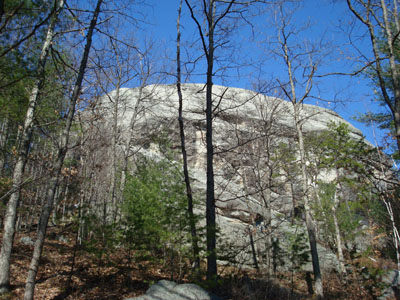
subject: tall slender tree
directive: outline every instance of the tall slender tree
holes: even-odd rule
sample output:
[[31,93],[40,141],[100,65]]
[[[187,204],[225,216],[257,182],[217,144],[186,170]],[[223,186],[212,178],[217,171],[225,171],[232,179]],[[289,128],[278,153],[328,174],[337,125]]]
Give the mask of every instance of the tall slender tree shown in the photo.
[[59,179],[68,147],[70,132],[74,117],[76,108],[76,105],[81,92],[82,84],[92,44],[93,34],[97,25],[97,21],[100,13],[103,0],[98,0],[86,35],[86,43],[80,64],[78,73],[69,104],[67,113],[65,126],[62,133],[61,140],[53,166],[54,175],[51,180],[46,195],[45,203],[40,216],[38,232],[26,282],[24,300],[33,300],[36,274],[38,270],[39,262],[41,255],[46,234],[49,217],[53,208],[55,194],[59,183]]
[[313,60],[318,50],[309,45],[291,45],[291,39],[299,33],[290,22],[291,18],[287,13],[282,2],[278,7],[276,14],[277,40],[277,49],[274,54],[282,59],[285,65],[287,77],[284,81],[278,80],[278,86],[286,98],[292,105],[294,122],[297,138],[297,149],[300,160],[301,176],[301,182],[303,194],[302,201],[304,206],[305,222],[308,234],[315,282],[315,290],[317,297],[322,299],[324,296],[317,244],[316,228],[312,216],[309,193],[310,189],[309,178],[306,165],[307,165],[303,132],[302,125],[304,121],[301,114],[303,103],[310,97],[314,82],[315,71],[318,65],[318,60]]
[[24,125],[19,134],[18,158],[13,173],[13,180],[12,191],[7,206],[7,210],[4,222],[3,238],[0,256],[0,293],[5,293],[9,291],[10,283],[10,262],[11,254],[15,231],[15,226],[17,215],[17,210],[20,198],[21,188],[23,181],[23,176],[30,148],[36,107],[38,102],[40,91],[44,84],[45,76],[45,67],[50,47],[55,34],[55,28],[58,18],[64,5],[64,0],[54,1],[53,13],[48,28],[46,37],[44,41],[37,68],[37,78],[31,91],[28,107],[26,113]]
[[[195,7],[189,0],[184,0],[197,27],[202,45],[202,49],[206,58],[207,69],[206,74],[206,139],[207,165],[206,204],[206,226],[207,248],[207,280],[216,280],[217,272],[216,237],[216,218],[214,172],[213,161],[214,157],[213,136],[213,82],[214,72],[215,50],[217,45],[220,45],[216,35],[221,34],[218,30],[218,24],[230,13],[235,0],[221,2],[214,0],[203,0],[201,3],[201,16],[196,16]],[[206,25],[205,30],[202,25],[203,17]]]
[[[104,47],[109,55],[102,53],[96,58],[97,64],[94,72],[97,79],[97,86],[100,94],[107,98],[113,116],[112,132],[107,133],[111,135],[111,169],[109,190],[107,194],[111,196],[111,204],[110,209],[105,209],[106,212],[110,210],[112,211],[110,219],[115,222],[119,213],[118,209],[121,205],[121,200],[123,193],[123,188],[120,184],[124,184],[126,175],[119,182],[120,175],[118,162],[118,145],[124,138],[120,129],[120,124],[119,120],[126,110],[126,97],[122,89],[124,85],[131,81],[136,77],[141,77],[140,71],[135,70],[135,65],[140,65],[140,58],[142,55],[133,43],[126,41],[124,45],[107,36],[107,41]],[[109,64],[104,62],[105,59],[115,61],[115,63]],[[134,115],[136,110],[134,107]],[[106,195],[105,199],[109,199]]]
[[[213,134],[213,123],[214,113],[219,104],[213,104],[213,81],[216,76],[216,68],[220,73],[227,70],[226,60],[221,60],[223,50],[228,47],[230,35],[234,30],[238,19],[243,18],[248,23],[246,16],[249,11],[249,7],[259,2],[263,4],[264,0],[252,0],[248,1],[232,0],[225,1],[213,0],[207,0],[197,1],[184,0],[197,29],[201,45],[201,51],[206,61],[206,81],[205,85],[206,93],[206,109],[205,113],[206,119],[206,150],[207,154],[206,189],[206,222],[207,252],[207,278],[211,280],[215,280],[217,275],[216,234],[216,217],[214,171],[213,164],[214,157]],[[223,101],[223,97],[227,90],[225,90],[219,97],[219,103]]]
[[194,268],[196,272],[199,271],[200,265],[200,250],[199,250],[195,216],[193,210],[193,197],[189,174],[188,169],[188,165],[186,147],[184,126],[183,113],[183,98],[181,86],[181,38],[180,23],[182,7],[183,0],[181,0],[179,6],[178,10],[177,27],[177,54],[177,82],[176,84],[179,101],[178,118],[180,134],[181,146],[183,165],[183,169],[186,189],[189,220],[192,241],[192,245],[194,258]]

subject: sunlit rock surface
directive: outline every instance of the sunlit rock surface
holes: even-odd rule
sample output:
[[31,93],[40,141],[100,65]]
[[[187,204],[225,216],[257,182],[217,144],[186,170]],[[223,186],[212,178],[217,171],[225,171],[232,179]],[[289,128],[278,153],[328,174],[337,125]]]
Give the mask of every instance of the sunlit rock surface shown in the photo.
[[133,298],[128,298],[124,300],[161,300],[159,299],[168,300],[221,300],[221,298],[206,291],[199,286],[195,284],[178,284],[174,282],[165,280],[162,280],[151,286],[147,291],[145,295]]
[[[248,90],[213,85],[214,101],[213,139],[215,148],[214,164],[216,191],[217,220],[220,231],[219,249],[224,254],[221,258],[221,263],[228,261],[241,265],[261,267],[265,266],[292,269],[292,263],[289,258],[288,248],[295,235],[304,234],[305,243],[308,247],[304,226],[301,220],[301,201],[303,193],[300,183],[299,171],[296,166],[298,158],[293,110],[292,104],[277,98],[265,96]],[[175,160],[181,161],[178,119],[178,97],[175,85],[153,85],[140,89],[123,89],[119,90],[118,109],[115,111],[116,92],[102,98],[98,111],[102,118],[104,130],[111,132],[113,115],[118,114],[117,120],[119,136],[118,145],[122,152],[131,133],[133,137],[131,146],[132,158],[142,155],[156,159],[164,156],[164,150],[170,147],[175,150]],[[204,215],[206,178],[205,117],[205,86],[201,84],[184,84],[182,88],[184,101],[183,114],[191,179],[196,196],[200,203],[195,211]],[[330,122],[343,122],[349,124],[351,138],[361,139],[362,133],[333,111],[316,106],[303,104],[301,108],[301,124],[306,137],[327,129]],[[336,268],[336,256],[321,241],[318,246],[322,269]],[[316,175],[319,180],[330,181],[336,176],[332,172],[322,171]],[[311,262],[302,267],[311,271]],[[309,159],[313,160],[313,155],[309,153]],[[281,258],[283,262],[278,261],[277,256]]]

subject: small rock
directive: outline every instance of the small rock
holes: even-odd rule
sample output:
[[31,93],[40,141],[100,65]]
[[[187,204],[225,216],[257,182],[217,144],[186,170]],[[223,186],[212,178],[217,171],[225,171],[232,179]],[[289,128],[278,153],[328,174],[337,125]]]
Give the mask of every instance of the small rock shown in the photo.
[[56,240],[60,242],[67,243],[69,243],[69,239],[65,236],[64,235],[60,235],[56,237]]
[[32,246],[34,245],[34,240],[28,236],[23,236],[25,237],[21,237],[20,242],[25,245]]

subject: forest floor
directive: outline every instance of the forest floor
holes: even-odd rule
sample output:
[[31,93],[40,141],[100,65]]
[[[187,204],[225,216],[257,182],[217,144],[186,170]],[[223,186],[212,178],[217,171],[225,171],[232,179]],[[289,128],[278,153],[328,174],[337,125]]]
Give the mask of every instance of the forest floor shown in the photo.
[[[45,244],[38,274],[35,292],[35,299],[40,300],[65,300],[79,299],[83,300],[108,299],[119,300],[144,294],[151,284],[163,279],[170,280],[170,273],[162,267],[161,263],[146,261],[136,263],[128,261],[126,251],[114,251],[107,256],[106,263],[99,264],[99,258],[92,254],[82,251],[77,252],[74,269],[69,290],[65,288],[71,273],[71,266],[74,249],[73,236],[68,236],[69,242],[48,238]],[[254,271],[240,272],[236,269],[225,269],[221,280],[222,286],[216,292],[221,298],[234,300],[257,299],[271,300],[276,299],[314,299],[308,295],[305,274],[295,274],[292,282],[292,274],[280,273],[274,282],[260,279],[260,274]],[[0,300],[23,299],[25,281],[32,252],[34,246],[21,244],[21,237],[29,235],[21,233],[16,236],[12,259],[11,274],[12,292],[6,296],[0,297]],[[340,283],[335,273],[324,277],[324,286],[326,299],[372,299],[365,288],[357,284],[345,286]],[[182,281],[189,281],[185,277]],[[53,237],[57,236],[53,231]]]

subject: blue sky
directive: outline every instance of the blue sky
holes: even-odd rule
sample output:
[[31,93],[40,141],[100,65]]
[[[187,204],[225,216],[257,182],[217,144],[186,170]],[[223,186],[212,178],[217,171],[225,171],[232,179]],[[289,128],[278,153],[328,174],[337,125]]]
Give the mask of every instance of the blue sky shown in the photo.
[[[351,16],[344,1],[318,0],[305,0],[301,8],[294,14],[293,21],[296,29],[308,22],[311,26],[295,39],[293,43],[307,41],[311,43],[323,40],[326,45],[323,50],[326,54],[318,70],[318,74],[322,75],[333,72],[352,72],[363,62],[358,62],[359,53],[351,46],[346,32],[350,27]],[[252,61],[260,65],[256,72],[253,68],[241,68],[239,79],[236,70],[232,71],[228,77],[221,78],[216,77],[214,83],[244,88],[252,88],[256,80],[272,80],[286,76],[283,60],[275,59],[270,55],[267,43],[260,42],[276,38],[276,29],[270,24],[274,17],[270,8],[264,14],[250,19],[254,26],[254,40],[251,35],[250,27],[241,25],[240,30],[236,30],[230,38],[235,50],[231,54],[235,60],[247,62]],[[307,103],[320,105],[335,110],[345,119],[361,130],[368,140],[374,144],[374,130],[379,144],[385,133],[375,128],[366,126],[351,119],[357,114],[380,109],[371,101],[373,90],[368,79],[361,77],[353,78],[349,76],[328,76],[317,79],[318,83],[314,91],[315,95],[327,100],[323,101],[310,99]],[[176,23],[179,0],[151,0],[149,5],[142,12],[146,13],[149,24],[143,27],[143,35],[149,35],[160,45],[158,50],[167,53],[165,56],[172,66],[175,55]],[[189,17],[187,8],[183,4],[183,16],[181,21],[183,28],[183,42],[193,41],[196,36],[196,29],[193,22]],[[368,41],[358,39],[357,44],[364,55],[370,57],[372,53]],[[355,35],[361,36],[364,32],[362,27],[357,26],[352,30]],[[196,76],[190,80],[200,82],[205,82],[205,76]],[[196,72],[204,72],[204,64],[199,64]],[[335,103],[334,99],[341,100]]]

